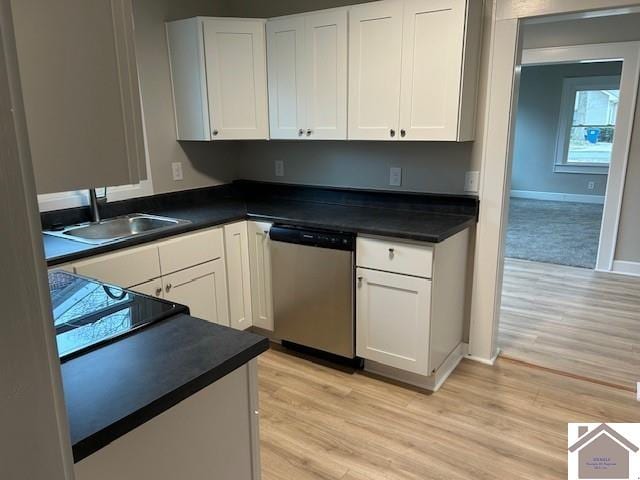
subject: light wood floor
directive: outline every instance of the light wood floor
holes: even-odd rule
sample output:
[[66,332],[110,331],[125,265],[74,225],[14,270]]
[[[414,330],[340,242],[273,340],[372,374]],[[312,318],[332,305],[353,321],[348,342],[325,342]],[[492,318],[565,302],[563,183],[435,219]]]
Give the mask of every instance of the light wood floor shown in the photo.
[[464,360],[438,393],[431,395],[357,373],[344,372],[318,365],[283,352],[271,350],[260,357],[259,364],[263,480],[371,480],[566,479],[567,422],[640,422],[640,407],[630,392],[559,375],[499,358],[495,368]]
[[640,278],[595,272],[591,270],[511,259],[506,259],[505,266],[502,306],[499,333],[499,345],[504,356],[603,382],[615,384],[634,391],[640,378]]

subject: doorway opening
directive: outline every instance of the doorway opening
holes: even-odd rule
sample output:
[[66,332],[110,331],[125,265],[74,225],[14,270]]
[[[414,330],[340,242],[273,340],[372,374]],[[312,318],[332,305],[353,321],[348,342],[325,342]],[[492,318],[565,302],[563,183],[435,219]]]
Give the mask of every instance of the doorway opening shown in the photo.
[[515,113],[508,220],[504,249],[505,253],[498,341],[503,356],[634,391],[640,376],[640,279],[611,273],[619,227],[620,205],[623,194],[637,94],[637,53],[615,55],[616,47],[623,43],[523,50],[517,109]]

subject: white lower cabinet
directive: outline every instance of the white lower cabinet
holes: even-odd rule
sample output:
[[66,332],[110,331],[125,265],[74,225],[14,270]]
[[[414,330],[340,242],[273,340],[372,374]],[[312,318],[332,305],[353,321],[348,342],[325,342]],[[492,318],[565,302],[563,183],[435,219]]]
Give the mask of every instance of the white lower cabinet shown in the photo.
[[229,315],[227,295],[227,285],[224,259],[218,259],[168,275],[163,277],[164,293],[164,298],[169,301],[188,306],[190,310],[190,315],[221,325],[229,326]]
[[431,283],[428,279],[361,268],[357,268],[357,318],[356,322],[357,340],[357,355],[392,367],[422,375],[430,374],[429,355],[429,343],[431,288]]
[[151,281],[130,288],[132,291],[146,295],[159,298],[163,298],[163,287],[161,278],[158,278]]
[[224,226],[225,258],[228,288],[230,327],[242,330],[249,328],[252,324],[251,286],[250,275],[250,263],[249,256],[247,222],[243,221]]
[[250,265],[251,291],[251,299],[253,318],[253,326],[270,331],[274,331],[273,302],[272,289],[271,266],[270,244],[269,231],[271,227],[271,223],[247,221],[248,229],[248,241]]

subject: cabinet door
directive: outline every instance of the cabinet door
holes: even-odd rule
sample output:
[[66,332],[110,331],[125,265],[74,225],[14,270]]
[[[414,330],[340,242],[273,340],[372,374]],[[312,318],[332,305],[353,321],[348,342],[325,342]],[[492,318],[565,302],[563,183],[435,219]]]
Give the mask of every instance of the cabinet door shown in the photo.
[[146,295],[158,298],[163,298],[163,290],[162,279],[158,278],[158,279],[153,280],[130,288],[132,291]]
[[456,140],[458,125],[466,9],[466,0],[406,0],[404,9],[401,112],[400,118],[401,140]]
[[163,277],[164,293],[164,298],[169,301],[188,306],[192,316],[222,325],[229,326],[229,319],[226,276],[224,260],[219,259],[169,275]]
[[247,222],[238,222],[224,227],[225,245],[225,260],[227,272],[229,304],[230,320],[230,327],[243,330],[252,325],[251,295],[248,240]]
[[349,139],[362,140],[395,140],[398,136],[401,70],[402,24],[403,2],[390,0],[351,7],[349,18]]
[[224,237],[222,228],[215,228],[213,229],[187,234],[169,239],[158,244],[158,251],[160,262],[162,275],[166,275],[177,271],[224,257]]
[[305,55],[307,62],[306,74],[307,98],[307,130],[304,135],[310,139],[345,140],[347,136],[347,84],[348,80],[347,67],[347,9],[313,13],[306,16],[306,42]]
[[157,246],[152,245],[126,250],[81,261],[74,264],[75,273],[104,282],[109,283],[125,288],[141,284],[150,280],[160,277],[160,266]]
[[304,133],[308,127],[306,121],[306,107],[304,90],[305,74],[305,22],[303,16],[268,21],[266,25],[267,37],[267,45],[269,102],[270,137],[274,139],[285,139],[304,138]]
[[273,318],[273,304],[271,270],[271,261],[269,233],[272,224],[260,222],[248,222],[250,267],[253,325],[266,330],[273,331],[274,327]]
[[422,375],[429,375],[429,346],[431,282],[425,279],[373,270],[357,268],[357,277],[356,329],[357,333],[356,348],[358,356],[392,367]]
[[222,140],[245,139],[268,139],[267,89],[266,64],[265,26],[264,20],[240,19],[208,18],[203,20],[204,30],[205,55],[210,116],[212,127],[212,138]]

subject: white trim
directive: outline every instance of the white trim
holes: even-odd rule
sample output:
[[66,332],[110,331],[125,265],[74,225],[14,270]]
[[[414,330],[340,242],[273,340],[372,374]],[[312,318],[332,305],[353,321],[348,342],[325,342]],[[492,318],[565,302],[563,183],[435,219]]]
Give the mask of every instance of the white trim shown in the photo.
[[640,277],[640,262],[627,261],[615,260],[613,263],[612,273],[615,273]]
[[608,175],[609,171],[609,165],[604,166],[600,166],[593,164],[559,164],[555,163],[553,169],[554,173],[584,174],[595,175]]
[[465,357],[468,359],[485,365],[493,366],[501,352],[502,351],[498,348],[497,348],[493,356],[489,359],[487,359],[469,354]]
[[596,204],[604,205],[606,197],[598,195],[576,194],[572,194],[553,192],[526,191],[522,190],[511,190],[510,196],[513,198],[520,198],[540,200],[581,203]]
[[439,390],[446,380],[453,372],[460,362],[466,355],[468,351],[468,344],[461,342],[447,357],[435,373],[429,376],[424,376],[392,367],[373,361],[365,359],[365,371],[428,390],[435,392]]

